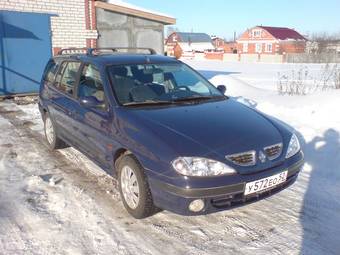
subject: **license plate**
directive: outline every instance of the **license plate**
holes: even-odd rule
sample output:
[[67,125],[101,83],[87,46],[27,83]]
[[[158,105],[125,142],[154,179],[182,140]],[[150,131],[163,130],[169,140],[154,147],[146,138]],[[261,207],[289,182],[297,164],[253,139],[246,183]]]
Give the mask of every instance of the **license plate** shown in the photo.
[[266,190],[276,186],[286,181],[287,177],[288,171],[285,171],[278,174],[271,176],[258,180],[252,182],[246,183],[244,195],[247,195],[263,191],[264,190]]

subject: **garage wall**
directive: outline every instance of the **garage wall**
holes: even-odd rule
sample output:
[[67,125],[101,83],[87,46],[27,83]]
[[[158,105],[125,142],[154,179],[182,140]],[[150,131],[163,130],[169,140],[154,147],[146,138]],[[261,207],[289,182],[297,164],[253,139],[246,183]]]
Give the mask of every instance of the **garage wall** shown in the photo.
[[152,48],[160,54],[164,54],[164,35],[163,33],[164,25],[160,23],[149,20],[117,13],[103,9],[97,8],[96,12],[97,20],[97,29],[99,36],[97,43],[99,47],[147,47]]
[[48,14],[27,12],[7,11],[0,10],[0,96],[7,95],[34,93],[38,92],[41,78],[44,68],[48,60],[51,56],[51,39],[49,34],[50,28],[50,15]]
[[0,0],[0,10],[5,10],[27,12],[33,12],[54,14],[56,15],[51,17],[51,24],[52,46],[56,52],[59,48],[68,47],[82,47],[91,46],[96,43],[94,42],[97,37],[97,32],[95,29],[95,12],[94,1],[88,0]]

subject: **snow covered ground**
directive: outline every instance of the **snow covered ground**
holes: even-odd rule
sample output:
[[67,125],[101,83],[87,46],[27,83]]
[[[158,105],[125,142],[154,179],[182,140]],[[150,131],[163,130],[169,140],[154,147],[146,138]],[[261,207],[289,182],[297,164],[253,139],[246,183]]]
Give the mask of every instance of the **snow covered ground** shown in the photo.
[[[292,68],[287,65],[266,64],[225,63],[210,61],[203,62],[187,61],[190,65],[199,70],[216,85],[227,84],[227,93],[241,102],[282,120],[294,127],[300,138],[306,157],[306,164],[297,181],[294,185],[276,195],[249,205],[210,215],[194,217],[184,217],[164,211],[144,220],[133,220],[125,210],[120,200],[115,181],[109,177],[80,153],[71,148],[53,152],[48,150],[43,137],[42,124],[36,104],[18,105],[9,100],[0,103],[0,254],[339,254],[340,244],[340,91],[329,91],[307,96],[279,96],[275,91],[277,71]],[[317,72],[322,68],[318,65],[310,65]]]
[[298,73],[301,72],[302,79],[304,79],[304,83],[311,86],[321,80],[326,79],[336,64],[303,64],[287,63],[283,64],[279,63],[250,63],[228,62],[200,61],[187,61],[200,70],[207,78],[211,78],[218,74],[223,74],[227,75],[231,74],[233,78],[237,78],[257,88],[276,91],[279,78],[285,75],[290,80],[296,80],[298,77]]

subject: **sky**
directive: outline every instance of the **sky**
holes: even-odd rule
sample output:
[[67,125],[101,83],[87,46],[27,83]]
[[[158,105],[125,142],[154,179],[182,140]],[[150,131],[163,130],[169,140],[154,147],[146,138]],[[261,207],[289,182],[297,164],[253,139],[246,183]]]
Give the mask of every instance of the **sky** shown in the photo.
[[289,27],[294,29],[305,35],[324,32],[331,33],[340,33],[340,0],[280,0],[282,1],[264,0],[213,0],[209,1],[203,0],[169,0],[165,1],[155,0],[123,0],[126,2],[145,8],[165,13],[176,18],[177,22],[176,27],[183,32],[204,32],[209,34],[231,39],[235,30],[237,35],[243,33],[246,29],[257,25]]

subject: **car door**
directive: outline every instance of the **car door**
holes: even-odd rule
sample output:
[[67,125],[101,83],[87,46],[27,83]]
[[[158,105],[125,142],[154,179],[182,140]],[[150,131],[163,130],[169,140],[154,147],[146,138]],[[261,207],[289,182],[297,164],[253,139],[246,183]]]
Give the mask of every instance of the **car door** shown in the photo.
[[[76,120],[82,128],[79,131],[78,135],[80,136],[82,149],[84,151],[95,160],[106,167],[109,167],[110,154],[112,147],[111,123],[112,123],[110,111],[108,106],[107,97],[106,97],[100,72],[96,66],[92,64],[83,64],[80,74],[80,79],[77,88],[77,98],[78,100],[76,112]],[[94,97],[100,104],[96,107],[88,107],[81,104],[81,100],[85,97]]]
[[75,110],[76,112],[77,101],[75,98],[75,86],[79,79],[79,71],[81,63],[78,61],[64,61],[61,65],[57,74],[54,86],[50,87],[49,93],[50,103],[48,107],[50,115],[56,126],[57,130],[57,135],[71,144],[76,146],[78,145],[77,132],[77,127],[74,118]]

